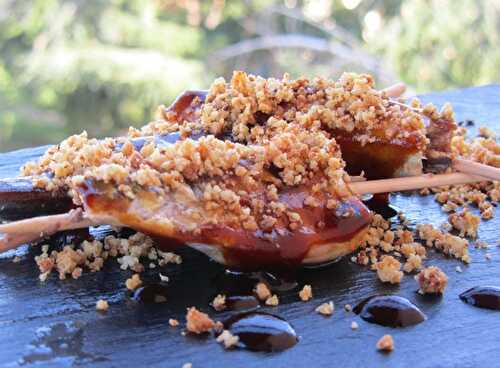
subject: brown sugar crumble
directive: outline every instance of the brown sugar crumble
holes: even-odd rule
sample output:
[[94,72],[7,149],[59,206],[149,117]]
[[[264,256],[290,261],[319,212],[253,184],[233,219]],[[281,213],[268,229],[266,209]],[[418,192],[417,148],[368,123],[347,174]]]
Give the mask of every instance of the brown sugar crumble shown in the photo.
[[312,297],[312,289],[311,285],[304,285],[304,286],[299,292],[299,296],[301,300],[305,302],[310,300]]
[[213,308],[217,311],[221,311],[225,309],[226,307],[226,299],[225,295],[224,295],[218,294],[211,303]]
[[101,299],[96,302],[96,310],[100,311],[101,312],[107,312],[109,308],[109,305],[107,301],[102,299]]
[[254,290],[257,296],[260,301],[265,301],[272,296],[271,291],[267,285],[268,284],[266,284],[262,282],[258,282]]
[[222,344],[226,350],[234,347],[237,346],[237,345],[239,341],[239,337],[235,335],[232,335],[230,331],[226,330],[224,330],[216,339],[217,342]]
[[265,304],[269,306],[275,306],[279,305],[279,300],[277,296],[278,295],[272,295],[272,296],[266,299]]
[[391,256],[383,256],[381,260],[374,265],[377,272],[378,278],[383,282],[388,282],[392,284],[400,283],[404,272],[400,272],[401,264],[398,260]]
[[189,332],[197,334],[200,334],[211,331],[214,327],[215,324],[213,320],[205,313],[198,311],[194,306],[188,309],[186,316],[187,323],[186,327]]
[[127,279],[125,284],[126,284],[127,289],[132,291],[136,289],[142,285],[142,281],[140,278],[139,274],[134,274],[133,276],[128,279]]
[[323,303],[316,308],[315,311],[320,314],[326,316],[330,316],[333,314],[334,310],[334,303],[331,301]]
[[377,341],[376,347],[378,351],[391,352],[394,350],[395,344],[394,346],[394,341],[392,336],[388,334],[387,334],[383,336]]
[[435,266],[429,266],[421,271],[415,278],[419,285],[419,294],[443,294],[446,288],[448,282],[448,278],[444,272],[439,268]]
[[454,213],[449,215],[448,220],[451,225],[456,229],[460,231],[460,236],[467,236],[475,238],[477,234],[478,227],[480,223],[480,218],[477,216],[472,214],[468,209],[464,209],[464,210],[458,213]]

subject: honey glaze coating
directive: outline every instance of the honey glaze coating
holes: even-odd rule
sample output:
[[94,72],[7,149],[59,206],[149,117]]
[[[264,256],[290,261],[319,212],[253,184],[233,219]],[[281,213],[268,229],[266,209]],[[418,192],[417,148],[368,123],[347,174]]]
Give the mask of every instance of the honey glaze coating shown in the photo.
[[130,227],[154,237],[159,247],[167,251],[181,244],[189,244],[202,251],[207,252],[220,262],[230,267],[243,270],[270,269],[297,267],[303,263],[315,263],[339,257],[352,252],[358,247],[371,219],[370,211],[356,197],[352,196],[341,202],[337,209],[333,210],[326,208],[326,201],[317,207],[311,208],[303,205],[303,199],[308,193],[306,188],[294,188],[286,190],[280,195],[280,199],[301,216],[303,224],[294,230],[290,229],[290,221],[283,215],[270,231],[244,229],[236,224],[225,223],[217,224],[211,223],[210,219],[214,217],[208,213],[195,223],[188,214],[201,210],[200,202],[195,199],[191,201],[180,200],[174,196],[158,197],[155,193],[144,191],[137,194],[134,200],[130,200],[109,185],[97,182],[85,182],[79,189],[87,212],[92,217],[113,224]]

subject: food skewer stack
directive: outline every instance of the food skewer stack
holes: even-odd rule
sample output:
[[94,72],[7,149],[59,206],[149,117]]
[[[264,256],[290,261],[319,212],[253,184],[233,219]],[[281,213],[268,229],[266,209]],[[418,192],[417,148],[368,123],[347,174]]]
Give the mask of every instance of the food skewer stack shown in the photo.
[[[131,129],[129,136],[101,141],[87,139],[86,135],[71,137],[60,145],[50,149],[39,162],[26,165],[23,172],[41,193],[68,193],[76,208],[64,214],[38,217],[0,225],[0,252],[60,231],[105,224],[129,227],[156,236],[186,243],[227,265],[257,267],[285,264],[322,262],[350,253],[356,249],[370,222],[370,212],[356,196],[500,179],[500,169],[458,157],[452,152],[451,143],[456,127],[450,107],[439,113],[433,108],[406,105],[397,100],[404,91],[404,85],[397,85],[380,92],[373,89],[371,76],[344,74],[339,81],[315,80],[263,79],[236,72],[230,84],[217,80],[208,92],[192,91],[182,94],[170,108],[159,108],[159,118],[139,130]],[[424,157],[432,163],[448,166],[446,174],[422,174]],[[426,128],[422,115],[430,121]],[[357,177],[361,172],[368,180]]]

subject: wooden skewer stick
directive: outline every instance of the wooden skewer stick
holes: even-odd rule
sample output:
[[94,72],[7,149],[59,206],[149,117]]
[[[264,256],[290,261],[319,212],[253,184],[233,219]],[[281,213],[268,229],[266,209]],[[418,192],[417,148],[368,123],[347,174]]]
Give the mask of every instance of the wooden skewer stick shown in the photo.
[[76,209],[64,214],[38,217],[22,220],[0,225],[0,253],[12,249],[20,245],[35,241],[46,236],[51,235],[60,231],[83,228],[98,225],[85,217],[82,209]]
[[473,161],[460,158],[457,158],[452,161],[452,165],[453,169],[463,173],[474,175],[479,175],[492,180],[500,180],[500,168],[498,168]]
[[417,176],[386,179],[376,180],[361,182],[355,182],[350,184],[350,188],[358,195],[367,194],[388,193],[393,192],[411,190],[450,185],[464,184],[478,182],[483,182],[489,180],[481,176],[477,176],[461,173],[452,173],[448,174],[426,174]]
[[384,92],[387,97],[393,98],[397,98],[403,95],[406,90],[406,85],[403,83],[397,83],[382,90],[383,94]]

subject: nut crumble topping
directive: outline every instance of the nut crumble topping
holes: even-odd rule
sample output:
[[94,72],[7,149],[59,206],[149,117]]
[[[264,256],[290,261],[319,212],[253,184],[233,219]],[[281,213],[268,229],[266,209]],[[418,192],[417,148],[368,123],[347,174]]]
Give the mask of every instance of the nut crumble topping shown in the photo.
[[419,274],[415,276],[415,279],[418,283],[420,288],[418,293],[425,294],[443,294],[448,282],[448,278],[444,272],[439,268],[435,266],[431,266],[422,270]]
[[211,331],[215,324],[213,320],[206,314],[197,310],[195,307],[188,308],[186,317],[187,323],[186,327],[188,331],[192,333],[199,334]]
[[376,346],[378,351],[390,352],[394,350],[395,344],[394,346],[394,341],[392,336],[388,334],[382,336],[377,342]]
[[326,302],[318,306],[315,310],[318,313],[325,316],[330,316],[333,314],[334,310],[334,304],[331,300],[330,302]]

